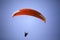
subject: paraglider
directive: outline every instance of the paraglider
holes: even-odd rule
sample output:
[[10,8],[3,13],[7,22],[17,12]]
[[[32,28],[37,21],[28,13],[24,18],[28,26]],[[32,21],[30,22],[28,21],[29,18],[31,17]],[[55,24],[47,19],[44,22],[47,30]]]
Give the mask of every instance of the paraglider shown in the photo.
[[33,16],[40,19],[45,22],[46,22],[46,20],[44,16],[39,12],[35,10],[27,8],[23,8],[25,9],[18,10],[17,12],[13,13],[13,17],[21,15],[26,15]]
[[[13,13],[12,17],[23,15],[26,15],[35,17],[40,19],[44,22],[46,22],[46,20],[44,16],[39,12],[35,10],[27,8],[23,8],[25,9],[18,10],[18,11]],[[25,38],[28,34],[27,32],[24,32],[24,33]]]
[[28,34],[26,31],[24,35],[26,37]]

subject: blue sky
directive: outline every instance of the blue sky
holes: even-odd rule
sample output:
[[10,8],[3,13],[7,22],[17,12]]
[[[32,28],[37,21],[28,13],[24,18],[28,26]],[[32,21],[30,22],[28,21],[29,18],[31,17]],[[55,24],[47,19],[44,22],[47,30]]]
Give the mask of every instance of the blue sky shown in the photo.
[[[22,0],[0,0],[0,6],[1,4],[0,9],[1,9],[0,16],[1,21],[0,22],[1,26],[0,24],[1,32],[0,30],[1,34],[0,32],[1,36],[0,35],[1,40],[59,40],[59,34],[60,36],[59,28],[60,30],[59,25],[60,27],[59,23],[60,17],[59,19],[60,11],[59,13],[60,7],[60,2],[59,4],[60,1],[58,0],[31,0],[33,1],[29,0],[24,0],[26,1]],[[46,23],[43,23],[40,19],[30,16],[20,16],[12,18],[13,11],[14,13],[17,9],[18,10],[22,8],[31,8],[36,10],[42,13],[42,16],[43,14],[46,19]],[[25,38],[24,36],[24,32],[28,32],[28,36]]]

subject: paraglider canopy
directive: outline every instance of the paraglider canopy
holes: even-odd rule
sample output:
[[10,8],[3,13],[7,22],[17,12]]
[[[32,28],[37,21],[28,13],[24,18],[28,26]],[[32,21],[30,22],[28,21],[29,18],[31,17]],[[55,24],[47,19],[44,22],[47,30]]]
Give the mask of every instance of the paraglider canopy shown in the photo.
[[27,8],[23,8],[25,9],[18,10],[17,12],[13,13],[13,17],[21,15],[26,15],[33,16],[40,19],[44,22],[46,22],[46,20],[44,16],[39,12],[35,10]]

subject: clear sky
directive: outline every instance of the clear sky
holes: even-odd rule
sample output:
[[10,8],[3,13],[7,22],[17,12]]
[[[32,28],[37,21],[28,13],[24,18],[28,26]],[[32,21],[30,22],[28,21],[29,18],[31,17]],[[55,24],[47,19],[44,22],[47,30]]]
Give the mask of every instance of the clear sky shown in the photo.
[[[0,11],[1,9],[0,14],[0,20],[1,18],[0,22],[0,26],[1,30],[0,29],[1,34],[0,32],[1,37],[0,35],[1,40],[59,40],[59,37],[60,33],[59,31],[60,27],[59,29],[60,24],[59,26],[60,18],[59,16],[60,14],[59,10],[60,12],[60,2],[59,4],[60,1],[58,0],[0,0]],[[46,19],[46,23],[43,23],[40,19],[30,16],[20,16],[12,18],[13,11],[14,13],[17,9],[18,10],[22,8],[31,8],[36,10],[42,13],[42,16],[43,14]],[[25,38],[24,36],[24,32],[28,32],[28,36]]]

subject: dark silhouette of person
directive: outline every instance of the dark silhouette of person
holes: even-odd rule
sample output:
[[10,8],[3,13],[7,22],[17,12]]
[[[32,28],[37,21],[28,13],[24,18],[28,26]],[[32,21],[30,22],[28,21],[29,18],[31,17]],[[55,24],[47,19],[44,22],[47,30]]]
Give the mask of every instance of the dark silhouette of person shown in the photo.
[[25,38],[28,34],[26,31],[24,34]]

